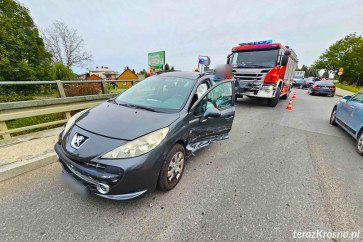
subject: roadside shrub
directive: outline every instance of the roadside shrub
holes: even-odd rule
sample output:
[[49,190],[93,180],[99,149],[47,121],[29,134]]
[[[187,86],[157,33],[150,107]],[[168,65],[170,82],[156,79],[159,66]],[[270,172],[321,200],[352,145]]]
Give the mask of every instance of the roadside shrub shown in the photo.
[[13,95],[0,95],[0,103],[10,102],[23,101],[31,100],[35,99],[31,96],[27,96],[15,94],[11,94]]
[[79,96],[92,95],[96,95],[101,93],[101,84],[97,83],[85,83],[83,84],[69,84],[64,86],[65,93],[67,97]]

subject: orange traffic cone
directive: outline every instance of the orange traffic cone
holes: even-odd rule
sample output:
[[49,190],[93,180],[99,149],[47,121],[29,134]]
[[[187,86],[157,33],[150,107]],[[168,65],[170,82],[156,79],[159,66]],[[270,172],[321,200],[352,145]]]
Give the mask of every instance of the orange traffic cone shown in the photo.
[[290,99],[290,101],[287,107],[285,108],[288,110],[293,110],[292,107],[292,99]]
[[296,92],[295,92],[292,98],[296,98]]

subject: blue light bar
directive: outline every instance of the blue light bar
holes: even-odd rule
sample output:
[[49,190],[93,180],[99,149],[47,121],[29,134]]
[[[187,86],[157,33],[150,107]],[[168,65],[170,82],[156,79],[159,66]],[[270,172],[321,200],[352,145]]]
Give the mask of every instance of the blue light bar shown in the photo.
[[239,46],[249,45],[253,45],[266,44],[270,44],[274,41],[270,40],[266,40],[264,41],[259,41],[251,42],[239,43]]

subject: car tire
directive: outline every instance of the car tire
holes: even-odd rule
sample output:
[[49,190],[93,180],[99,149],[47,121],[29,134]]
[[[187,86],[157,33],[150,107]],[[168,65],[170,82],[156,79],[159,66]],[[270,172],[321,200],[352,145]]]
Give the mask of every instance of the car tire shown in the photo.
[[329,97],[334,97],[335,95],[336,94],[333,94],[329,95]]
[[274,107],[276,106],[280,98],[281,90],[281,89],[279,86],[276,91],[275,96],[273,98],[269,98],[267,103],[268,103],[269,106]]
[[362,157],[363,155],[363,131],[362,129],[358,135],[356,143],[356,149],[357,153],[361,155]]
[[186,158],[186,154],[185,150],[183,146],[179,144],[175,144],[169,151],[163,164],[161,170],[159,177],[158,184],[158,188],[162,191],[168,191],[172,189],[178,184],[182,177],[185,165]]
[[331,125],[335,125],[337,124],[336,121],[336,114],[337,110],[336,106],[335,106],[332,111],[331,116],[329,122]]

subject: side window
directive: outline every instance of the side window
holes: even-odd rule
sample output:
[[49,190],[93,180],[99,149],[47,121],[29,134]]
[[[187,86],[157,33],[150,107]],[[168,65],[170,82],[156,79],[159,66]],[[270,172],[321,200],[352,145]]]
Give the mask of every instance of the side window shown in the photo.
[[210,92],[203,99],[198,105],[195,110],[194,115],[197,116],[204,114],[204,113],[208,108],[213,107],[218,108],[216,109],[222,110],[232,106],[232,84],[233,83],[230,82],[219,85]]
[[362,102],[363,102],[363,94],[358,94],[354,96],[351,100],[351,101]]

